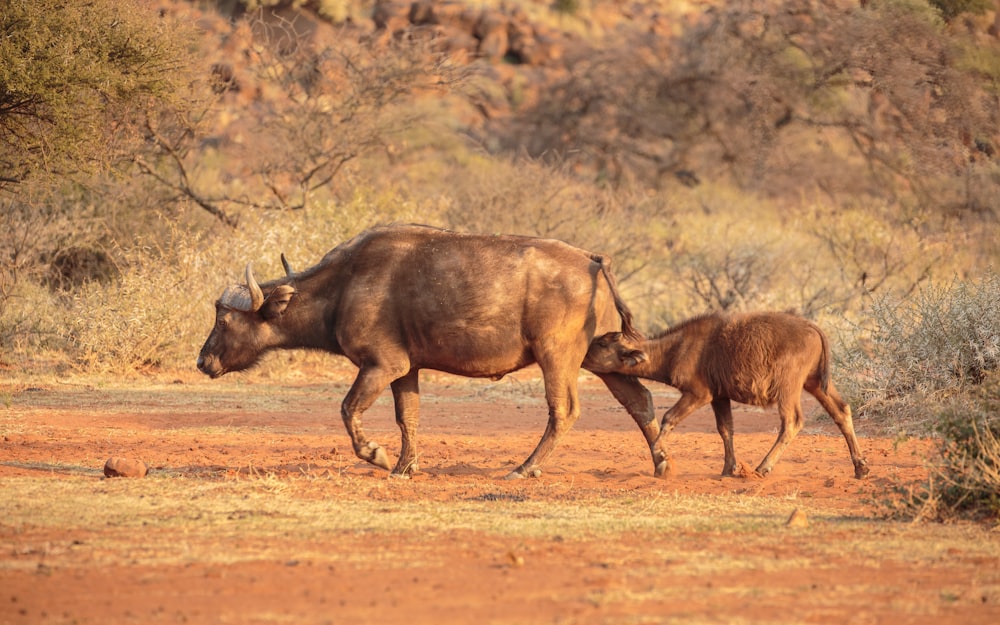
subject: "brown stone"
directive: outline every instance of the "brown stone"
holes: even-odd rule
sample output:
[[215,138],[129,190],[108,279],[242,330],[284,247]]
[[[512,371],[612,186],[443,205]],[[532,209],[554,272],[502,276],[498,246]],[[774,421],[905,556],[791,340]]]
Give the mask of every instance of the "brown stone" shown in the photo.
[[804,528],[809,526],[807,514],[798,509],[797,507],[792,513],[786,523],[786,527],[799,528]]
[[107,460],[104,467],[104,475],[107,477],[133,477],[140,478],[146,476],[148,469],[146,465],[142,461],[130,458],[112,457]]

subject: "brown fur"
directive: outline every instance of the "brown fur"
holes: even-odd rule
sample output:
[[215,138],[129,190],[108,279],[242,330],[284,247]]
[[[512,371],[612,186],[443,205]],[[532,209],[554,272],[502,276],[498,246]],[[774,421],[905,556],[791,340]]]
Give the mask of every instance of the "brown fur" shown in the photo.
[[[277,349],[308,348],[344,355],[360,369],[340,411],[357,456],[378,466],[391,468],[385,451],[363,434],[361,415],[387,386],[391,387],[402,437],[401,453],[392,473],[404,476],[417,469],[416,434],[419,404],[418,370],[427,368],[470,377],[497,378],[535,362],[541,367],[549,409],[549,423],[536,449],[510,476],[537,475],[540,464],[580,414],[576,383],[579,369],[592,337],[618,328],[635,339],[642,338],[632,326],[631,314],[618,293],[606,258],[554,240],[512,236],[462,234],[414,225],[375,227],[332,249],[317,265],[297,273],[284,261],[286,276],[258,285],[248,265],[246,283],[228,288],[216,305],[216,324],[200,353],[197,367],[213,377],[253,366],[265,352]],[[650,394],[635,378],[614,373],[597,373],[640,426],[652,452],[659,432]],[[653,451],[654,467],[663,460]]]
[[847,442],[857,478],[867,475],[868,467],[859,450],[849,407],[842,399],[830,380],[830,351],[826,335],[814,323],[790,313],[762,312],[741,314],[713,313],[688,320],[660,335],[644,341],[632,342],[618,333],[608,333],[593,340],[584,363],[587,370],[622,373],[663,382],[681,391],[681,398],[662,418],[660,438],[665,437],[680,422],[699,407],[711,402],[725,449],[723,475],[733,475],[737,465],[732,439],[733,434],[731,400],[758,406],[778,405],[782,428],[774,445],[756,470],[761,476],[769,473],[785,448],[804,425],[800,394],[804,390],[812,394],[835,421]]

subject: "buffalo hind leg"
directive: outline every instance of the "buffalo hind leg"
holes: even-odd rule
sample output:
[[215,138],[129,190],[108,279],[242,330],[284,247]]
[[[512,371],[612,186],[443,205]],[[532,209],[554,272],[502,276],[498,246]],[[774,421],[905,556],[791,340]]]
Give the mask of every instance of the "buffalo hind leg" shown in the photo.
[[541,439],[536,448],[523,464],[509,474],[505,479],[518,479],[528,477],[539,477],[541,473],[541,465],[564,433],[570,429],[580,415],[577,388],[578,367],[569,368],[556,364],[542,367],[546,398],[549,409],[548,423]]
[[342,403],[341,414],[356,456],[376,466],[389,470],[391,466],[388,456],[384,449],[374,441],[369,441],[364,433],[361,422],[361,416],[375,401],[383,389],[392,382],[394,376],[380,367],[365,367],[360,369],[355,380]]
[[419,369],[413,369],[404,376],[392,382],[391,387],[394,399],[396,421],[401,431],[401,450],[396,466],[392,470],[392,475],[400,477],[408,477],[419,470],[417,463],[416,438],[416,432],[419,420]]
[[778,400],[778,408],[781,419],[780,431],[775,443],[755,471],[760,476],[766,476],[770,473],[784,451],[804,425],[804,418],[799,393],[793,396],[789,393],[781,395]]
[[731,477],[735,475],[737,464],[734,446],[733,436],[734,432],[733,419],[730,399],[726,398],[717,398],[712,400],[712,407],[715,414],[717,429],[722,439],[724,446],[724,466],[722,472],[722,476]]
[[852,413],[850,407],[843,401],[838,392],[831,382],[826,392],[817,386],[816,387],[806,386],[806,390],[813,395],[834,421],[845,438],[855,470],[855,478],[862,479],[868,475],[870,470],[866,461],[861,453],[853,425]]
[[660,427],[656,418],[655,407],[651,393],[635,377],[614,373],[594,373],[597,377],[601,379],[619,403],[623,406],[639,427],[650,449],[654,468],[654,476],[661,477],[667,472],[669,461],[667,454],[659,445],[658,438]]

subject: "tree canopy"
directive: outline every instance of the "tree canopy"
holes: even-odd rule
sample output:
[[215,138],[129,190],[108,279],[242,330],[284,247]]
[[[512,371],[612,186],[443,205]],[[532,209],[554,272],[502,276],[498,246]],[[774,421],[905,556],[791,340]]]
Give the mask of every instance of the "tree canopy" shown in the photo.
[[0,11],[0,189],[6,189],[34,175],[67,176],[105,164],[123,152],[133,137],[128,124],[153,101],[175,98],[185,83],[187,31],[167,13],[139,3],[114,0],[95,0],[85,3],[68,3],[57,0],[8,0]]

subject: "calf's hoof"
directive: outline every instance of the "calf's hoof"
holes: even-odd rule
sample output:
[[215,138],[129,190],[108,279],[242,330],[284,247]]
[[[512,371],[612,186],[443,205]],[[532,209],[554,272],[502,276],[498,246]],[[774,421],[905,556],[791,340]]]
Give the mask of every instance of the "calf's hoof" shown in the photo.
[[654,470],[654,477],[665,479],[669,478],[673,475],[674,471],[673,463],[668,459],[662,459],[656,466]]

